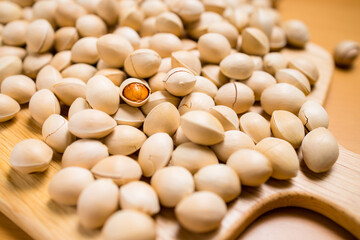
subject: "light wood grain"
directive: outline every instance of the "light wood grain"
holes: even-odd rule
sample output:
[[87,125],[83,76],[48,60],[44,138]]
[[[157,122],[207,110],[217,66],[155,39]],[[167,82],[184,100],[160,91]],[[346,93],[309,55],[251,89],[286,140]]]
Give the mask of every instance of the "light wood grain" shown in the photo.
[[[164,209],[156,218],[159,239],[232,239],[257,217],[262,213],[279,206],[302,206],[321,213],[337,222],[358,237],[360,237],[360,214],[355,203],[360,200],[360,169],[352,166],[357,156],[353,155],[342,149],[339,161],[329,173],[320,175],[310,173],[306,168],[295,178],[291,181],[280,181],[272,180],[258,188],[244,188],[240,198],[229,205],[229,211],[218,230],[208,234],[193,234],[181,228],[174,218],[173,209]],[[23,175],[11,169],[8,160],[12,147],[18,142],[28,137],[40,138],[40,129],[31,119],[25,106],[16,119],[0,125],[0,152],[1,158],[0,171],[0,210],[35,239],[100,239],[99,231],[85,231],[78,223],[75,208],[61,206],[50,200],[47,191],[47,185],[50,179],[60,168],[60,156],[56,156],[49,169],[43,174]],[[320,48],[310,43],[305,52],[296,50],[286,50],[285,54],[290,58],[301,55],[309,57],[319,66],[321,79],[310,96],[320,102],[324,101],[329,84],[333,68],[330,56]],[[343,176],[353,176],[350,180]],[[342,183],[346,183],[346,187],[342,187]]]

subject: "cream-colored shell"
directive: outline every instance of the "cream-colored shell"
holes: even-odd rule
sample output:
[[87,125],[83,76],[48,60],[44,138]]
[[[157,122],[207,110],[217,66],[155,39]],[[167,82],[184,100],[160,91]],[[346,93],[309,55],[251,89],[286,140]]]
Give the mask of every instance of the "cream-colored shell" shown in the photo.
[[81,139],[74,142],[67,147],[62,157],[62,167],[65,168],[72,166],[76,166],[88,169],[90,169],[97,163],[101,160],[107,158],[109,155],[108,148],[101,142],[97,140],[89,139]]
[[128,209],[125,210],[121,210],[115,213],[109,217],[104,226],[102,230],[102,235],[105,240],[110,240],[116,238],[122,239],[143,240],[156,240],[156,227],[154,219],[144,213],[143,213],[136,210]]
[[24,58],[23,65],[23,73],[33,79],[35,79],[38,73],[42,68],[48,64],[49,64],[52,59],[52,54],[50,53],[45,53],[41,54],[29,54]]
[[273,16],[270,11],[267,11],[267,8],[257,8],[251,15],[249,24],[251,28],[252,27],[257,28],[261,30],[265,33],[268,38],[270,38],[272,32],[275,25],[275,22]]
[[71,48],[71,58],[72,62],[76,63],[80,63],[95,64],[99,59],[100,51],[98,52],[97,48],[96,48],[98,40],[98,38],[94,37],[84,37],[75,42],[73,46]]
[[81,80],[77,78],[63,78],[63,79],[57,82],[53,85],[54,91],[54,92],[59,99],[65,104],[69,106],[74,102],[76,98],[80,97],[85,98],[86,96],[86,84]]
[[5,26],[0,34],[1,34],[2,38],[2,42],[7,45],[14,46],[21,46],[25,44],[26,40],[26,30],[29,24],[28,21],[22,20],[17,20],[10,22]]
[[117,88],[110,79],[104,76],[97,75],[89,79],[86,86],[86,99],[92,108],[95,109],[100,110],[110,115],[114,114],[118,109],[120,101],[119,93]]
[[1,43],[0,46],[0,58],[7,56],[11,56],[20,57],[18,58],[22,59],[24,58],[26,54],[26,50],[25,49],[20,47],[6,46],[1,46]]
[[208,232],[214,230],[220,226],[222,220],[225,216],[227,211],[227,207],[223,199],[214,193],[207,191],[199,191],[185,198],[177,205],[175,209],[175,213],[176,217],[182,226],[186,229],[193,232],[200,233]]
[[96,178],[108,178],[113,180],[116,184],[120,186],[132,181],[140,180],[142,174],[141,169],[139,165],[136,161],[129,157],[122,155],[113,155],[101,160],[92,167],[91,171]]
[[19,103],[10,97],[4,94],[0,94],[0,122],[4,122],[7,121],[11,119],[20,111],[20,107]]
[[[197,42],[191,39],[184,38],[186,39],[181,39],[182,44],[183,46],[183,50],[191,52],[189,51],[193,50],[196,50],[197,48]],[[197,55],[196,55],[193,53],[196,57],[200,57]]]
[[166,166],[170,159],[171,155],[173,151],[173,142],[171,138],[168,134],[164,133],[155,133],[146,140],[143,144],[139,152],[138,158],[138,162],[140,165],[142,170],[145,177],[150,177],[158,170]]
[[344,67],[351,66],[355,59],[358,57],[360,48],[358,43],[357,43],[353,41],[346,40],[341,42],[336,45],[334,53],[334,58],[336,65]]
[[118,208],[118,187],[111,180],[107,179],[101,179],[93,182],[85,187],[85,188],[81,193],[78,199],[77,206],[77,213],[80,223],[84,228],[89,229],[95,229],[101,227],[105,222]]
[[242,31],[242,49],[244,53],[252,55],[256,55],[263,56],[269,52],[270,50],[269,41],[267,37],[264,32],[256,28],[248,27]]
[[91,107],[87,101],[84,98],[80,97],[76,99],[75,100],[71,105],[68,112],[68,119],[69,119],[76,113],[86,109],[91,109]]
[[241,187],[240,180],[236,172],[230,167],[224,164],[216,164],[210,165],[205,167],[201,169],[194,175],[195,187],[197,191],[209,191],[214,193],[221,197],[225,202],[229,202],[233,200],[238,197],[241,191]]
[[34,81],[28,77],[24,75],[14,75],[6,78],[2,81],[1,86],[1,93],[7,95],[11,97],[19,103],[22,104],[29,102],[29,101],[32,96],[36,91],[36,87]]
[[254,70],[254,63],[252,59],[247,55],[242,53],[234,53],[224,58],[220,63],[220,68],[223,74],[228,77],[231,78],[235,79],[242,80],[249,78]]
[[144,115],[139,108],[132,107],[126,104],[120,104],[118,109],[113,118],[114,118],[117,123],[121,125],[123,124],[126,125],[132,126],[138,128],[142,125],[145,119]]
[[124,26],[116,29],[113,33],[116,34],[120,35],[125,38],[130,42],[133,47],[134,50],[139,49],[140,45],[140,37],[138,33],[133,29],[129,27]]
[[114,25],[117,23],[119,11],[118,6],[118,4],[116,0],[100,0],[97,5],[96,12],[96,14],[102,18],[108,25]]
[[230,83],[225,84],[221,87],[220,87],[215,97],[215,101],[216,105],[224,105],[229,107],[233,109],[237,114],[242,113],[248,111],[250,107],[254,104],[255,100],[255,98],[253,90],[249,87],[242,83],[238,82],[232,82]]
[[207,30],[210,33],[217,33],[221,34],[226,37],[230,44],[232,48],[235,48],[236,46],[239,34],[237,28],[228,22],[226,21],[222,21],[220,22],[216,22],[210,25]]
[[26,139],[16,144],[11,153],[10,158],[10,163],[11,167],[20,172],[23,173],[44,172],[48,168],[53,156],[53,151],[50,147],[40,140],[36,139]]
[[[146,81],[134,78],[129,78],[122,82],[119,89],[121,99],[122,99],[129,105],[134,107],[138,107],[142,106],[147,103],[151,95],[151,90],[147,82]],[[127,85],[131,84],[134,83],[140,83],[144,85],[148,90],[148,95],[143,101],[139,102],[135,102],[128,99],[123,95],[123,91]]]
[[166,58],[162,58],[160,66],[158,70],[158,72],[164,72],[166,73],[170,71],[172,67],[171,66],[171,57],[164,57]]
[[153,50],[149,49],[138,49],[128,55],[125,60],[124,64],[124,68],[127,74],[128,74],[133,77],[138,78],[147,78],[157,73],[161,63],[161,58],[159,54]]
[[222,125],[217,118],[216,118],[208,112],[204,111],[194,110],[195,111],[190,111],[181,116],[181,126],[186,137],[191,141],[198,144],[205,145],[212,145],[220,142],[224,140],[224,129]]
[[81,16],[86,14],[86,9],[84,9],[81,5],[76,2],[68,1],[60,1],[55,11],[55,18],[57,25],[61,27],[66,26],[75,26],[76,20]]
[[27,28],[26,35],[26,44],[27,50],[31,53],[42,53],[46,52],[52,47],[54,40],[54,31],[52,27],[49,22],[44,19],[39,19],[30,23]]
[[200,55],[200,59],[206,62],[211,63],[217,64],[221,62],[224,58],[230,54],[231,47],[229,42],[226,37],[218,33],[206,33],[199,38],[198,43],[198,48]]
[[248,86],[254,91],[255,99],[257,101],[259,101],[261,97],[262,92],[268,87],[277,83],[274,77],[268,73],[263,71],[254,71],[251,77],[247,80],[244,83]]
[[0,24],[5,24],[14,20],[19,19],[21,18],[22,10],[22,8],[17,4],[13,2],[9,1],[1,1],[0,4]]
[[218,87],[220,87],[225,84],[229,82],[229,80],[221,71],[219,66],[217,65],[205,65],[202,69],[202,75],[211,81]]
[[61,74],[63,78],[69,78],[67,77],[77,78],[81,80],[85,83],[87,83],[90,78],[94,76],[97,70],[94,66],[88,64],[82,63],[79,63],[71,65],[62,71]]
[[263,70],[263,61],[262,57],[253,55],[250,55],[250,56],[252,59],[254,63],[254,70],[261,71]]
[[264,56],[263,63],[264,70],[272,75],[274,75],[276,74],[278,70],[284,69],[287,67],[287,63],[288,63],[284,55],[280,53],[276,52],[271,52],[273,53],[269,53]]
[[56,151],[60,153],[63,153],[67,147],[68,146],[74,141],[75,141],[75,136],[74,136],[69,132],[68,125],[68,121],[62,116],[58,114],[51,114],[45,121],[42,126],[42,137],[44,142],[46,143]]
[[166,11],[167,11],[168,7],[166,3],[162,1],[143,1],[140,6],[140,8],[144,13],[145,17],[149,17],[156,16]]
[[170,33],[171,33],[179,37],[182,34],[183,30],[183,24],[180,18],[177,14],[170,12],[166,11],[157,15],[155,25],[157,32]]
[[156,16],[147,18],[143,21],[139,31],[140,36],[141,36],[139,49],[140,48],[149,48],[149,43],[150,37],[157,33],[155,24],[156,24]]
[[244,28],[248,26],[249,22],[249,14],[248,14],[242,9],[238,7],[239,8],[230,9],[228,15],[224,15],[229,21],[231,23],[237,28],[240,33]]
[[167,74],[166,72],[158,72],[152,77],[148,80],[148,83],[151,89],[152,93],[159,91],[164,91],[166,90],[164,85],[164,81],[165,77]]
[[246,134],[256,143],[260,142],[263,139],[271,136],[271,134],[270,123],[264,117],[257,113],[253,112],[249,112],[242,115],[239,120],[240,124],[240,129]]
[[10,55],[6,56],[0,57],[0,83],[7,77],[12,75],[21,74],[22,70],[22,63],[21,59],[17,56],[13,56]]
[[69,50],[63,50],[65,51],[61,51],[55,54],[49,64],[55,68],[56,70],[61,71],[68,67],[72,64],[71,59],[71,51]]
[[172,104],[176,107],[178,107],[180,100],[179,98],[172,95],[169,92],[165,91],[158,91],[156,92],[151,94],[146,104],[142,106],[141,107],[142,112],[146,115],[155,107],[160,104],[166,102],[168,102]]
[[110,154],[129,155],[135,152],[140,148],[147,138],[143,132],[136,128],[131,126],[125,125],[119,125],[114,128],[113,132],[104,138],[103,142],[108,148]]
[[181,17],[182,21],[185,23],[195,22],[195,21],[199,20],[200,16],[204,11],[204,7],[202,3],[200,2],[188,0],[184,0],[182,1],[177,1],[169,2],[168,7],[174,12]]
[[244,133],[238,130],[231,130],[225,132],[225,136],[223,141],[219,143],[212,146],[211,147],[211,148],[215,153],[220,161],[224,162],[226,163],[231,154],[235,152],[240,149],[246,148],[250,149],[254,149],[255,145],[251,138]]
[[105,68],[96,72],[95,75],[101,75],[106,77],[111,80],[114,84],[115,86],[119,87],[122,82],[126,79],[126,73],[118,69],[114,68]]
[[206,166],[214,164],[218,164],[218,160],[214,152],[210,148],[190,142],[186,142],[177,146],[173,152],[171,158],[170,165],[175,166],[180,166],[185,168],[194,174],[199,170]]
[[79,167],[68,167],[61,170],[54,175],[51,180],[48,187],[48,191],[51,199],[60,204],[69,205],[76,205],[79,197],[82,191],[90,184],[95,180],[92,174],[89,170]]
[[180,68],[175,68],[168,72],[163,81],[164,81],[164,85],[166,90],[172,94],[176,96],[184,96],[190,93],[193,89],[195,85],[196,81],[196,79],[193,73],[189,70],[187,68],[179,67]]
[[294,148],[296,148],[300,147],[302,141],[305,135],[305,130],[300,119],[297,116],[290,112],[281,110],[278,110],[273,112],[270,123],[271,129],[274,136],[275,137],[288,141]]
[[299,71],[307,77],[311,85],[315,84],[318,80],[319,78],[319,71],[317,67],[314,62],[313,63],[310,59],[304,58],[296,58],[289,61],[288,67]]
[[214,101],[211,97],[204,93],[198,92],[193,92],[183,98],[180,103],[178,108],[180,115],[182,115],[190,111],[198,110],[209,111],[210,109],[211,108],[215,106],[215,102]]
[[[134,1],[134,3],[130,3],[136,5],[133,7],[128,7],[124,6],[124,7],[119,6],[120,11],[119,18],[119,26],[127,26],[132,28],[137,31],[139,30],[144,19],[144,15],[142,11],[139,10]],[[127,1],[122,1],[125,2]]]
[[69,121],[69,129],[71,133],[80,138],[100,138],[104,137],[112,132],[116,125],[116,121],[107,114],[101,111],[93,109],[88,109],[80,111],[74,114]]
[[276,138],[270,137],[262,140],[256,145],[255,149],[265,155],[271,163],[273,171],[271,177],[281,180],[288,179],[292,178],[296,176],[299,169],[299,160],[297,155],[294,149],[291,144],[284,140]]
[[43,123],[50,115],[55,114],[60,114],[60,104],[57,98],[56,97],[50,90],[46,89],[42,89],[38,91],[31,97],[31,98],[29,102],[29,109],[31,117],[42,126]]
[[92,14],[87,14],[78,18],[75,25],[81,37],[100,37],[106,34],[107,32],[107,28],[105,23],[101,18],[96,15]]
[[299,112],[298,116],[304,126],[305,130],[309,132],[319,127],[329,128],[328,127],[329,123],[329,119],[328,115],[326,111],[320,103],[311,100],[307,100],[302,106]]
[[37,75],[36,80],[36,88],[39,90],[43,89],[47,89],[53,92],[54,92],[54,90],[53,85],[58,82],[62,80],[62,77],[58,70],[56,70],[53,66],[49,65],[47,65],[41,69]]
[[32,11],[33,16],[32,19],[44,19],[48,21],[52,26],[54,28],[58,27],[57,26],[55,20],[55,13],[57,6],[57,2],[55,1],[38,1],[36,2],[35,2],[31,9]]
[[168,134],[172,136],[180,125],[180,116],[179,112],[174,105],[168,102],[165,102],[158,105],[151,110],[146,117],[143,126],[143,130],[146,135],[149,136],[159,132],[163,132]]
[[59,28],[55,33],[54,45],[56,50],[59,52],[60,51],[67,50],[71,50],[71,49],[75,43],[79,40],[79,36],[77,31],[75,27],[61,27],[63,28]]
[[310,35],[307,26],[302,22],[298,20],[289,20],[285,22],[284,22],[282,26],[282,27],[285,32],[287,39],[288,44],[289,44],[295,47],[303,48],[309,40],[310,39]]
[[195,186],[193,177],[189,171],[185,168],[178,166],[169,166],[171,167],[166,167],[159,170],[155,172],[155,173],[151,179],[151,185],[156,192],[159,198],[161,205],[168,207],[174,207],[185,197],[189,195],[194,192]]
[[205,11],[206,12],[202,12],[198,21],[195,21],[191,23],[187,26],[187,33],[190,37],[194,39],[198,39],[203,35],[207,33],[207,30],[210,25],[217,22],[223,21],[223,19],[221,15],[217,13],[213,12]]
[[187,51],[181,50],[183,51],[177,51],[172,53],[171,56],[171,67],[174,68],[186,68],[191,71],[194,75],[200,75],[201,71],[201,63],[198,57],[194,54],[188,51]]
[[224,128],[225,131],[232,130],[238,130],[239,128],[239,119],[235,111],[232,109],[226,106],[220,105],[216,105],[218,106],[211,107],[209,110],[210,113],[218,119]]
[[202,76],[195,76],[196,80],[196,82],[192,91],[193,92],[199,92],[204,93],[208,95],[212,98],[214,98],[215,97],[218,90],[217,86],[210,80],[209,79]]
[[181,144],[188,142],[190,142],[190,140],[185,136],[183,131],[180,125],[177,130],[173,136],[173,141],[175,146],[179,146]]
[[229,158],[226,164],[230,167],[235,170],[238,175],[240,179],[241,184],[248,186],[255,186],[253,187],[259,186],[264,183],[269,179],[272,174],[272,167],[270,162],[265,155],[255,150],[249,149],[240,149],[232,154]]
[[304,161],[309,169],[314,172],[319,173],[328,171],[331,168],[338,158],[339,154],[339,146],[335,138],[330,131],[322,127],[320,127],[315,129],[306,135],[303,141],[301,149],[302,149],[302,153]]
[[279,50],[285,47],[287,42],[286,35],[283,29],[278,26],[274,26],[271,35],[269,39],[270,50],[273,51]]
[[121,209],[131,209],[140,211],[146,214],[152,215],[157,214],[160,210],[160,206],[158,197],[155,191],[148,183],[141,181],[134,181],[123,185],[120,189],[119,196],[119,200]]
[[300,90],[306,95],[310,94],[311,88],[311,87],[309,82],[305,75],[303,75],[300,71],[293,69],[282,69],[277,71],[275,77],[278,83],[287,83],[292,85],[296,87]]
[[171,53],[173,52],[182,50],[182,44],[179,38],[173,34],[169,33],[156,33],[150,38],[149,43],[149,48],[155,51],[163,58],[167,57],[171,57]]

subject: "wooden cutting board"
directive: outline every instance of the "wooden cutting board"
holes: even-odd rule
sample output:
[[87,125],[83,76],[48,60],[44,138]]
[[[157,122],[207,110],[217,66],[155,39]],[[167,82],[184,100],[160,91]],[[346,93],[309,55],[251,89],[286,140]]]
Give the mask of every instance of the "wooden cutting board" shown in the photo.
[[[277,207],[292,206],[302,207],[316,211],[328,217],[345,228],[355,236],[360,239],[360,156],[341,148],[339,159],[329,172],[321,174],[314,174],[301,162],[301,170],[296,178],[288,181],[281,181],[272,179],[258,188],[243,187],[240,197],[228,205],[228,212],[218,230],[205,234],[194,234],[185,230],[178,225],[172,209],[162,209],[161,213],[156,217],[158,239],[233,239],[261,214]],[[23,106],[23,108],[16,118],[8,122],[0,124],[0,210],[27,233],[35,239],[101,239],[100,231],[87,231],[80,226],[76,215],[76,208],[58,205],[49,199],[47,188],[50,179],[61,167],[61,155],[56,155],[48,170],[44,173],[25,175],[12,170],[9,164],[9,158],[11,151],[15,144],[26,138],[41,138],[40,128],[30,117],[27,106]],[[320,79],[308,98],[324,103],[333,70],[333,64],[331,56],[324,50],[314,44],[308,44],[307,48],[303,51],[287,49],[283,51],[287,58],[302,56],[310,59],[317,64],[320,71]]]

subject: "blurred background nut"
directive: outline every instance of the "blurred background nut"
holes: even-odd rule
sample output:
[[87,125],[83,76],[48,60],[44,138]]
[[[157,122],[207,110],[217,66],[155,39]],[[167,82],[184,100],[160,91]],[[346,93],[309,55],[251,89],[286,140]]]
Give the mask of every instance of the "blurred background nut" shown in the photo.
[[78,41],[79,37],[77,30],[73,27],[61,27],[63,28],[59,28],[55,33],[55,40],[54,44],[55,48],[58,52],[60,51],[67,50],[71,50],[72,46]]
[[295,47],[301,48],[305,47],[306,43],[309,41],[310,37],[309,31],[306,25],[302,22],[298,20],[289,20],[285,22],[284,22],[282,27],[285,32],[287,39],[288,44]]
[[335,63],[339,66],[350,66],[358,56],[359,54],[359,44],[353,41],[343,41],[339,43],[338,43],[335,49],[334,54]]
[[100,37],[105,34],[107,33],[107,28],[105,23],[101,18],[96,15],[91,14],[87,14],[80,17],[76,20],[76,28],[81,36],[84,37]]
[[181,19],[175,14],[171,12],[163,12],[156,17],[155,27],[156,27],[157,32],[160,32],[171,33],[179,37],[182,34],[183,30],[183,25]]
[[21,20],[16,20],[9,23],[4,27],[2,32],[1,34],[3,43],[7,45],[16,46],[21,46],[25,44],[26,40],[26,34],[27,28],[29,24],[27,21]]

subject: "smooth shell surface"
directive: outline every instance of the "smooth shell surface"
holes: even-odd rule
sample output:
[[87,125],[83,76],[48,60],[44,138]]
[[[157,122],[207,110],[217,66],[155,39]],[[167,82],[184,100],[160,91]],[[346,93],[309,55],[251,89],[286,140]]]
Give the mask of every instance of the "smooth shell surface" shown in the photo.
[[137,128],[141,126],[145,120],[145,116],[144,115],[139,108],[132,107],[126,104],[120,104],[118,109],[113,118],[114,118],[117,123],[121,125],[122,124],[132,126]]
[[91,107],[87,101],[83,98],[80,97],[76,99],[75,100],[71,105],[68,112],[68,119],[69,119],[76,113],[86,109],[91,109]]
[[242,184],[248,186],[258,186],[266,182],[270,177],[272,173],[272,167],[270,162],[265,155],[257,151],[250,149],[240,149],[232,154],[229,158],[226,164],[236,171],[239,177]]
[[8,55],[0,57],[0,84],[6,77],[18,74],[21,74],[22,68],[22,63],[21,59],[17,56],[9,56]]
[[262,56],[268,53],[270,49],[269,41],[267,37],[264,32],[256,28],[249,27],[245,29],[244,29],[241,34],[242,38],[242,44],[241,46],[244,53],[251,55],[257,55]]
[[131,76],[137,78],[147,78],[153,76],[158,70],[160,66],[161,60],[161,58],[159,54],[153,50],[149,49],[138,49],[140,50],[136,50],[128,55],[125,60],[124,64],[124,68],[127,73]]
[[210,80],[204,77],[200,76],[196,76],[196,82],[192,91],[193,92],[201,92],[206,94],[213,98],[215,97],[218,90],[217,86]]
[[296,148],[300,147],[302,141],[305,135],[305,130],[300,119],[295,115],[294,114],[287,111],[279,110],[273,112],[270,123],[272,132],[275,137],[288,141],[294,148]]
[[223,141],[224,137],[224,129],[219,120],[209,113],[205,111],[201,111],[195,110],[196,111],[191,111],[184,114],[181,118],[181,126],[183,130],[186,137],[191,141],[198,144],[205,145],[212,145]]
[[194,192],[195,186],[194,182],[193,177],[190,172],[186,169],[182,167],[176,166],[171,166],[169,167],[163,168],[159,170],[155,173],[151,179],[151,185],[156,192],[159,198],[161,204],[166,207],[174,207],[185,197],[189,195]]
[[195,187],[197,191],[208,191],[213,192],[222,198],[226,202],[231,201],[238,197],[241,191],[240,179],[235,171],[230,167],[226,165],[222,164],[216,164],[214,165],[206,166],[198,171],[194,176],[195,183]]
[[227,211],[227,207],[223,199],[214,193],[206,191],[199,191],[201,192],[196,192],[184,199],[176,206],[175,210],[175,214],[178,220],[183,227],[193,232],[200,233],[207,232],[218,228]]
[[246,148],[253,149],[255,148],[255,145],[251,138],[244,133],[238,130],[231,130],[225,132],[225,136],[223,141],[219,143],[212,146],[211,147],[211,148],[215,153],[220,161],[225,162],[227,161],[231,154],[240,149]]
[[127,210],[122,210],[115,213],[107,220],[102,230],[102,235],[105,240],[123,239],[140,240],[155,240],[156,236],[156,228],[155,221],[149,216],[136,210],[126,209]]
[[146,140],[139,151],[138,162],[142,169],[144,177],[150,177],[158,170],[166,166],[170,159],[171,155],[173,151],[173,142],[171,138],[168,134],[164,133],[155,133]]
[[63,79],[57,82],[53,85],[54,92],[59,99],[65,104],[70,107],[72,103],[79,97],[85,98],[86,96],[86,84],[81,80],[77,78],[63,78]]
[[305,58],[296,58],[289,61],[288,67],[292,69],[295,69],[299,71],[305,75],[308,79],[311,85],[315,84],[318,81],[319,77],[319,71],[317,67],[314,63],[314,62],[309,59]]
[[56,97],[50,90],[46,89],[42,89],[42,90],[37,91],[31,98],[29,102],[29,108],[30,114],[35,121],[42,125],[43,123],[50,115],[55,114],[60,114],[60,104],[57,98]]
[[138,150],[142,145],[147,138],[143,132],[136,128],[131,126],[125,125],[119,125],[114,128],[113,132],[106,137],[103,141],[108,148],[110,154],[130,155]]
[[116,125],[117,125],[115,120],[105,113],[101,111],[93,109],[88,109],[75,113],[69,121],[69,129],[71,133],[78,137],[83,138],[100,138],[104,137],[112,132]]
[[226,57],[222,60],[220,64],[220,68],[223,74],[228,77],[240,80],[243,80],[248,78],[251,76],[255,66],[253,61],[248,55],[241,53],[235,53]]
[[102,226],[111,214],[115,212],[118,208],[118,187],[111,180],[107,179],[101,179],[93,182],[86,187],[81,193],[78,200],[77,205],[77,212],[79,219],[81,225],[87,229],[94,229]]
[[84,37],[75,42],[73,46],[71,48],[71,58],[72,62],[76,63],[80,63],[95,64],[99,59],[100,52],[99,54],[96,48],[98,40],[98,38],[94,37]]
[[286,34],[287,40],[287,42],[291,45],[295,47],[303,48],[306,44],[309,41],[310,37],[309,31],[306,25],[302,22],[298,20],[289,20],[285,22],[284,22],[282,27]]
[[150,136],[154,134],[159,132],[163,132],[168,133],[171,137],[175,132],[180,124],[180,115],[178,111],[174,105],[168,102],[165,102],[158,105],[151,110],[146,117],[143,126],[143,130],[146,135]]
[[160,211],[160,206],[158,197],[154,189],[148,184],[142,181],[134,181],[123,185],[120,189],[119,195],[120,207],[123,209],[132,209],[140,211],[150,215],[154,215]]
[[102,160],[101,160],[92,167],[91,171],[96,178],[108,178],[113,180],[116,184],[120,186],[132,181],[135,181],[140,179],[142,173],[139,165],[136,161],[129,157],[122,155],[113,155]]
[[230,54],[231,47],[229,42],[223,35],[216,33],[206,33],[199,38],[198,45],[198,49],[200,53],[200,58],[205,61],[211,63],[219,64],[226,56]]
[[180,68],[175,68],[168,72],[163,81],[164,81],[164,86],[167,91],[176,96],[184,96],[190,93],[193,89],[195,85],[196,81],[196,79],[194,75],[191,71],[186,68],[178,67]]
[[40,140],[36,139],[26,139],[16,144],[11,153],[10,158],[10,165],[16,170],[22,173],[44,172],[48,168],[53,156],[53,151],[50,147]]
[[320,127],[313,130],[305,136],[301,147],[304,160],[308,168],[312,171],[318,173],[327,171],[331,168],[338,158],[339,154],[339,147],[337,142],[335,138],[330,131],[322,127]]
[[150,111],[158,105],[164,102],[168,102],[172,104],[176,107],[178,107],[180,100],[179,98],[172,95],[169,92],[165,91],[158,91],[154,93],[152,93],[149,97],[149,99],[146,104],[144,104],[141,108],[142,112],[146,115],[150,113]]
[[207,147],[203,146],[190,142],[185,142],[176,147],[172,154],[170,165],[175,166],[180,166],[185,168],[194,174],[200,169],[206,166],[218,163],[217,157],[213,151]]
[[334,53],[334,57],[335,63],[339,66],[346,67],[351,66],[354,61],[358,57],[360,49],[359,44],[353,41],[346,40],[341,42],[336,45]]
[[304,75],[300,72],[298,70],[292,69],[281,69],[276,72],[276,73],[275,77],[278,83],[288,83],[296,87],[300,90],[306,95],[310,94],[311,88],[310,84],[309,82],[305,75]]
[[211,108],[215,106],[215,102],[214,101],[211,97],[204,93],[198,92],[193,92],[183,98],[180,103],[178,108],[180,115],[182,115],[190,111],[198,110],[209,111],[210,109]]
[[297,155],[294,149],[291,144],[284,140],[276,138],[270,137],[264,139],[257,144],[255,149],[265,155],[271,163],[273,171],[271,177],[282,180],[283,179],[289,179],[296,176],[299,169],[299,160]]
[[39,90],[43,89],[47,89],[53,92],[54,92],[54,90],[53,85],[58,82],[62,80],[62,77],[59,71],[52,66],[50,65],[45,65],[38,73],[36,79],[36,88]]
[[4,122],[9,120],[13,118],[20,110],[20,104],[10,97],[4,94],[0,94],[0,122]]
[[83,189],[94,181],[94,178],[92,174],[89,170],[79,167],[68,167],[61,170],[54,175],[51,180],[48,187],[48,191],[51,199],[58,203],[66,205],[76,205],[80,194],[83,190]]
[[219,120],[224,128],[225,131],[234,130],[238,130],[239,128],[239,119],[235,111],[232,109],[226,106],[220,105],[216,105],[218,106],[211,107],[209,110],[209,112]]
[[109,155],[108,148],[101,142],[97,140],[89,139],[81,139],[74,142],[67,147],[62,157],[62,167],[65,168],[72,166],[76,166],[88,169],[90,169],[98,162],[103,159],[107,158]]
[[194,54],[188,51],[176,51],[178,52],[173,52],[171,55],[171,66],[172,68],[176,68],[181,67],[186,68],[191,71],[194,75],[200,75],[201,71],[201,63],[198,57]]
[[293,113],[297,115],[301,107],[306,100],[304,93],[294,86],[287,83],[279,83],[266,88],[263,92],[261,96],[261,105],[266,113],[270,115],[276,110],[285,110]]
[[263,139],[271,136],[271,130],[269,121],[267,121],[264,117],[257,113],[251,112],[247,113],[246,113],[240,117],[240,129],[251,138],[256,143],[260,142]]

